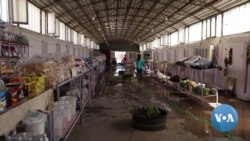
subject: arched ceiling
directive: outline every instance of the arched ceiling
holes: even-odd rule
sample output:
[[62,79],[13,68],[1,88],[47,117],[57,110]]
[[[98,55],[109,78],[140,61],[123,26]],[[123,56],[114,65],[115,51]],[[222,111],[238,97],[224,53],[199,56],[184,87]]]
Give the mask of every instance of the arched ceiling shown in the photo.
[[202,20],[241,4],[248,2],[248,0],[28,0],[46,12],[55,12],[58,19],[73,29],[81,33],[99,43],[115,40],[126,40],[134,43],[138,43],[152,40],[156,37],[158,37],[164,34],[173,32],[180,28]]

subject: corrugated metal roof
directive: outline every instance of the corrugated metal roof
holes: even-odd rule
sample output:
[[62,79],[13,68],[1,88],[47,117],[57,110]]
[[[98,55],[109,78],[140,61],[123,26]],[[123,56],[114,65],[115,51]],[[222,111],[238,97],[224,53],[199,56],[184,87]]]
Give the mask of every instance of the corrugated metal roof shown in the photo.
[[58,19],[73,29],[96,41],[98,43],[106,42],[104,40],[125,40],[136,43],[143,41],[148,41],[158,36],[175,31],[176,30],[181,27],[189,25],[207,18],[241,4],[248,2],[248,0],[41,0],[28,0],[46,12],[55,12]]

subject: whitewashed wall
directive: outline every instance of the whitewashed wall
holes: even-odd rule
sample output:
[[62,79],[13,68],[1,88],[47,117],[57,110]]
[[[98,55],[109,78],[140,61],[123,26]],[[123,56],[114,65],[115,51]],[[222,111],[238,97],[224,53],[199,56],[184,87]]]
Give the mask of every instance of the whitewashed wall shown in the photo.
[[[245,73],[246,67],[246,49],[247,45],[250,41],[250,33],[244,33],[246,34],[241,34],[235,35],[219,38],[211,38],[204,41],[192,43],[184,46],[182,45],[174,47],[165,47],[159,55],[160,56],[164,55],[162,59],[173,63],[179,60],[184,57],[189,56],[193,56],[193,50],[192,46],[203,45],[214,45],[215,47],[215,51],[216,57],[218,60],[218,64],[224,68],[224,58],[226,53],[229,54],[226,52],[226,48],[228,52],[231,47],[233,50],[233,61],[232,65],[229,65],[229,72],[227,77],[224,76],[224,73],[222,69],[222,71],[218,71],[218,85],[225,88],[226,84],[227,78],[230,77],[236,78],[236,94],[237,98],[248,101],[250,101],[250,66],[249,64],[247,83],[247,91],[248,92],[244,93],[246,72]],[[208,71],[204,73],[204,78],[206,83],[213,83],[214,81],[214,72],[212,71]],[[158,55],[155,52],[154,55]]]
[[158,61],[162,62],[163,60],[164,62],[163,57],[163,48],[159,48],[158,50],[159,58],[158,56]]
[[[48,53],[56,53],[56,45],[59,44],[60,46],[60,52],[62,53],[66,53],[66,45],[70,47],[70,55],[73,55],[73,53],[72,49],[75,48],[76,48],[76,52],[75,56],[77,57],[77,56],[79,57],[77,48],[83,48],[82,46],[60,40],[56,39],[52,37],[46,36],[39,33],[33,32],[25,29],[14,27],[14,29],[13,29],[15,33],[20,33],[26,36],[29,41],[30,48],[29,49],[29,56],[32,56],[37,54],[41,54],[42,52],[42,41],[44,41],[48,43]],[[81,55],[81,57],[89,57],[90,55],[90,49],[86,48],[84,48],[84,52]]]
[[163,60],[166,61],[167,61],[167,52],[168,48],[166,47],[164,47],[163,50]]
[[176,51],[176,49],[172,47],[173,48],[169,48],[167,56],[168,56],[168,61],[172,63],[176,62],[175,61]]
[[185,49],[187,49],[183,46],[179,46],[181,47],[176,47],[175,51],[176,49],[176,57],[175,60],[176,58],[175,62],[176,61],[183,59],[185,56],[184,57]]
[[[226,50],[226,48],[228,52],[231,47],[233,50],[233,56],[232,65],[229,65],[229,71],[228,75],[226,78],[223,74],[223,71],[221,71],[219,76],[220,84],[225,86],[227,77],[232,77],[235,78],[236,78],[236,87],[237,97],[244,100],[250,100],[250,80],[249,76],[247,79],[248,83],[247,87],[247,91],[245,94],[244,89],[245,89],[246,65],[246,49],[247,45],[249,42],[249,38],[238,38],[233,37],[229,38],[223,39],[219,51],[219,62],[224,65],[224,61],[225,53],[229,54]],[[248,77],[250,74],[250,72],[247,73],[249,73]],[[250,69],[250,68],[248,69],[249,71]]]

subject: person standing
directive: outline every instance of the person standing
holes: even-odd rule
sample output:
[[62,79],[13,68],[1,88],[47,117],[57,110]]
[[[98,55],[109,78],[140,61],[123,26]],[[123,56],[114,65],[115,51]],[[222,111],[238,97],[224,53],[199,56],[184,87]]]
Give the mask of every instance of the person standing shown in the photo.
[[136,69],[138,82],[140,82],[142,79],[142,71],[144,67],[144,62],[141,57],[141,54],[137,54],[136,65]]
[[127,56],[125,54],[122,60],[122,64],[125,66],[126,66],[127,60]]
[[112,65],[115,66],[117,65],[117,60],[115,56],[113,59],[112,57]]

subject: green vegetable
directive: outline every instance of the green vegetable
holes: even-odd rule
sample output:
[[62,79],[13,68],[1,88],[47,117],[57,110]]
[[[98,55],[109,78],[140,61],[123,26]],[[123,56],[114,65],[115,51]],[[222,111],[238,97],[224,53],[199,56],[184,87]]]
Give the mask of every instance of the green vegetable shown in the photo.
[[202,90],[201,86],[196,86],[195,88],[194,86],[194,91],[192,91],[196,94],[202,95],[200,94],[202,94]]
[[193,87],[192,90],[193,93],[197,93],[197,88],[195,87]]
[[194,87],[192,88],[192,92],[196,94],[200,94],[201,90],[199,86]]
[[180,84],[181,87],[184,87],[185,85],[185,81],[181,81]]
[[155,118],[159,116],[160,112],[157,108],[153,107],[147,107],[147,114],[146,112],[147,115],[150,119]]
[[211,88],[209,92],[211,94],[216,94],[217,90],[218,89],[212,88]]
[[203,91],[204,96],[205,95],[209,95],[210,89],[211,88],[204,88]]

